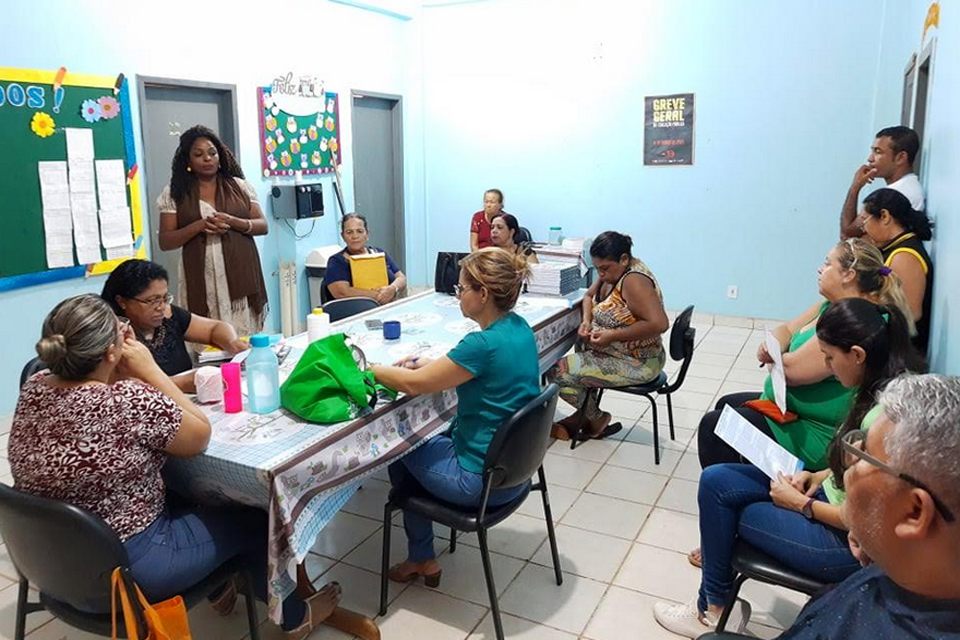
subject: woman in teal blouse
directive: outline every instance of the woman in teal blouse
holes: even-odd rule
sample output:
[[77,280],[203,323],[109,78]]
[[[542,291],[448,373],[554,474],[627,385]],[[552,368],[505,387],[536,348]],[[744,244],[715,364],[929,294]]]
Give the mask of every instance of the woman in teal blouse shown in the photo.
[[[483,481],[483,464],[487,449],[498,426],[540,393],[538,354],[533,332],[524,319],[512,312],[529,269],[525,257],[492,247],[472,253],[462,261],[457,293],[463,315],[476,321],[482,330],[467,335],[445,356],[436,360],[409,358],[391,366],[373,365],[372,370],[380,383],[408,394],[434,393],[456,386],[458,401],[457,415],[449,431],[428,441],[388,468],[393,486],[419,486],[444,501],[462,506],[475,506],[480,504]],[[390,569],[389,576],[393,581],[408,582],[422,575],[428,586],[438,586],[441,572],[433,547],[433,522],[416,514],[404,513],[404,525],[408,541],[408,559]],[[510,501],[525,489],[521,487],[491,493],[488,503],[495,506]]]

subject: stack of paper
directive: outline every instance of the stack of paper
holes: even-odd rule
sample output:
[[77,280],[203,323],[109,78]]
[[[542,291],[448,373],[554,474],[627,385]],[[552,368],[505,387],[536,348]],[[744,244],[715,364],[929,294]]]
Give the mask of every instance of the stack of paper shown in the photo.
[[65,128],[67,151],[67,163],[69,171],[69,194],[72,217],[74,240],[79,263],[86,264],[101,262],[101,257],[94,170],[94,148],[93,133],[91,129]]
[[127,205],[126,188],[126,177],[123,160],[99,160],[95,161],[99,207],[101,241],[106,250],[107,260],[133,256],[133,244],[130,209]]
[[545,262],[538,264],[531,264],[531,276],[527,291],[532,294],[549,295],[566,295],[574,291],[578,288],[580,280],[580,272],[578,266],[574,264],[555,262]]
[[74,266],[73,245],[73,227],[70,204],[70,195],[67,168],[67,163],[63,161],[43,161],[38,163],[38,169],[41,192],[46,253],[48,269]]

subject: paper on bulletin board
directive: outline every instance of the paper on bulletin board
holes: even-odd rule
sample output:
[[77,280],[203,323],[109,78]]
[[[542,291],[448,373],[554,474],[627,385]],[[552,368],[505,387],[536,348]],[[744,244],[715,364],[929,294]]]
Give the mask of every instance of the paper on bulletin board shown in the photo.
[[37,163],[43,209],[43,222],[46,258],[48,269],[74,266],[73,247],[73,229],[71,213],[67,163],[63,161],[42,161]]
[[126,178],[122,160],[95,160],[99,205],[100,241],[106,250],[108,259],[113,259],[131,256],[133,243],[131,221],[131,213],[126,201]]

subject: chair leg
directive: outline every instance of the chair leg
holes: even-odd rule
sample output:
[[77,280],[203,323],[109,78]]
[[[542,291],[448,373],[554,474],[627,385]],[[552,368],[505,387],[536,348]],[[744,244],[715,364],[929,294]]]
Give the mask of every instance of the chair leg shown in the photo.
[[495,630],[497,640],[504,640],[504,635],[499,607],[498,600],[487,543],[487,533],[485,528],[480,527],[477,531],[481,554],[481,558],[485,576],[491,608],[491,616],[493,619]]
[[671,394],[667,392],[666,397],[669,423],[670,439],[675,441],[675,429],[673,411]]
[[553,557],[553,572],[557,577],[557,585],[563,584],[563,572],[560,571],[560,552],[557,548],[557,535],[554,531],[553,522],[553,511],[550,507],[550,496],[547,492],[547,477],[543,471],[542,465],[537,471],[538,483],[535,489],[540,492],[540,496],[543,501],[543,515],[547,520],[547,535],[550,539],[550,553]]
[[589,394],[594,390],[597,394],[597,402],[598,408],[602,398],[603,392],[603,388],[596,388],[594,389],[588,388],[584,401],[579,410],[581,412],[580,417],[576,431],[571,436],[570,450],[574,450],[581,442],[578,436],[583,430],[586,424],[585,408],[589,401]]
[[27,601],[29,590],[29,584],[26,578],[20,577],[19,584],[18,599],[16,613],[15,634],[14,636],[15,640],[24,640],[25,636],[25,627],[26,617],[28,610],[28,605]]
[[457,537],[457,531],[452,526],[450,529],[450,548],[449,550],[452,555],[456,551]]
[[387,502],[384,507],[384,516],[383,539],[381,571],[380,598],[379,616],[384,616],[387,612],[388,578],[391,542],[392,516],[394,509],[391,503]]
[[650,401],[651,405],[653,432],[653,442],[655,458],[655,464],[660,465],[659,434],[658,410],[655,398],[647,394],[646,398]]
[[747,575],[739,574],[735,578],[733,586],[725,602],[723,611],[718,621],[716,629],[716,633],[723,633],[737,599],[742,586],[747,579]]
[[251,575],[247,570],[242,573],[243,586],[242,593],[246,602],[246,610],[248,622],[250,640],[260,640],[258,618],[256,608],[256,602],[253,587],[253,580]]

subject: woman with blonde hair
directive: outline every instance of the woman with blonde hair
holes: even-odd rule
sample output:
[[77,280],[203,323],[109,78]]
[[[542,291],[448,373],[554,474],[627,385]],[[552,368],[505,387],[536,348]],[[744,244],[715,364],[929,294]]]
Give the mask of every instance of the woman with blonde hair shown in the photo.
[[[436,360],[410,357],[391,366],[373,365],[372,370],[380,383],[408,394],[429,394],[456,387],[458,401],[457,415],[449,431],[428,441],[389,467],[391,482],[396,487],[421,487],[443,501],[465,507],[479,505],[482,495],[484,459],[497,427],[540,393],[538,354],[533,332],[525,320],[512,311],[529,271],[525,257],[493,246],[473,253],[463,259],[456,291],[462,313],[479,324],[480,330],[466,335],[447,355]],[[434,550],[432,521],[416,514],[404,513],[404,525],[408,540],[408,559],[391,568],[388,575],[392,581],[409,582],[422,575],[429,586],[438,586],[441,572]],[[526,488],[522,486],[491,492],[488,504],[495,506],[509,502]]]

